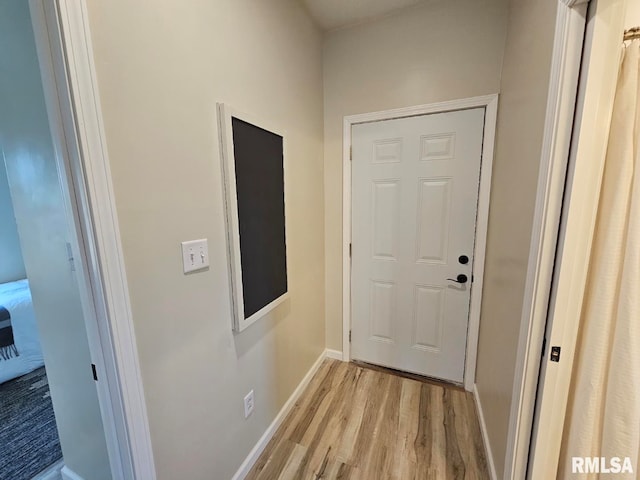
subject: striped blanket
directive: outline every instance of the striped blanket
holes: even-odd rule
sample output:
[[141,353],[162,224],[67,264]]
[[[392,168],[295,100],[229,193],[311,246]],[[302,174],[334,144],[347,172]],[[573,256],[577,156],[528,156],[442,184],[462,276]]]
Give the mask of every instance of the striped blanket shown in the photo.
[[11,323],[11,316],[8,310],[4,307],[0,305],[0,361],[10,359],[18,356],[19,354],[14,342],[13,330]]

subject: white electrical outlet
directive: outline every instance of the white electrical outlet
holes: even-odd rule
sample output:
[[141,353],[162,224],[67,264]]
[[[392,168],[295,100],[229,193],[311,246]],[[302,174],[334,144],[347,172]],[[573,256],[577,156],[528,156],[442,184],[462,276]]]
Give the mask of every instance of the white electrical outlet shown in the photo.
[[197,240],[182,242],[183,272],[188,273],[194,271],[203,269],[209,266],[209,256],[207,239],[200,239],[202,240]]
[[244,410],[245,418],[248,418],[254,410],[254,392],[252,389],[244,398]]

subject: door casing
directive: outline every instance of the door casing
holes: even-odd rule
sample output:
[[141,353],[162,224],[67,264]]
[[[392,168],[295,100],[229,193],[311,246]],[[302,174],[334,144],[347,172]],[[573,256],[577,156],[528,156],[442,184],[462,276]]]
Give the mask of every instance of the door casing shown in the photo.
[[[567,155],[555,161],[567,170],[566,186],[562,198],[562,216],[553,268],[552,287],[549,292],[546,332],[547,348],[539,368],[535,405],[529,404],[529,412],[522,411],[534,418],[530,445],[523,440],[521,450],[528,449],[517,456],[512,478],[553,478],[557,472],[573,369],[589,262],[585,262],[592,245],[616,87],[621,50],[620,46],[624,28],[625,0],[593,0],[586,15],[586,4],[582,5],[582,15],[577,16],[577,40],[573,40],[573,47],[565,54],[581,72],[567,88],[577,89],[575,120],[556,134],[570,145]],[[551,362],[549,356],[550,346],[561,346],[561,362]],[[579,37],[586,19],[586,35]],[[565,94],[563,98],[572,98]]]
[[[156,473],[134,329],[103,124],[92,49],[86,0],[29,0],[29,4],[57,165],[74,235],[71,241],[78,274],[78,280],[91,356],[96,368],[98,380],[96,384],[113,477],[119,480],[147,479],[155,480]],[[74,473],[63,468],[62,473],[65,478],[72,478]]]
[[368,113],[348,116],[344,117],[343,130],[343,249],[342,253],[343,265],[343,346],[342,357],[343,361],[351,361],[350,344],[351,318],[351,259],[350,255],[352,214],[351,163],[352,126],[356,124],[387,120],[476,108],[485,108],[485,117],[477,216],[476,221],[476,233],[472,274],[474,279],[471,295],[464,378],[464,389],[471,392],[474,388],[480,318],[490,196],[491,179],[495,139],[498,102],[498,94],[484,96]]

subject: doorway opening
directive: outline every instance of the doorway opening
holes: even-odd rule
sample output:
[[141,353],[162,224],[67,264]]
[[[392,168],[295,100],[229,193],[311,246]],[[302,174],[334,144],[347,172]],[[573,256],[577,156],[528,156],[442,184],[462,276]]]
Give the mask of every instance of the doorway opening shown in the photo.
[[[468,252],[450,251],[460,265],[456,265],[456,269],[466,268],[465,272],[446,272],[445,286],[438,286],[428,279],[414,283],[427,293],[438,288],[438,292],[446,292],[446,278],[451,278],[454,289],[464,291],[467,296],[467,312],[464,319],[463,334],[458,336],[465,345],[458,348],[458,367],[455,378],[439,375],[432,375],[451,381],[464,384],[465,390],[472,391],[474,386],[483,275],[488,217],[491,173],[497,111],[497,94],[467,99],[345,117],[344,126],[343,231],[343,359],[348,361],[354,358],[395,368],[399,366],[404,370],[425,374],[425,370],[405,366],[407,356],[401,349],[390,353],[383,350],[391,350],[396,347],[389,347],[396,341],[385,341],[384,338],[368,349],[373,356],[369,356],[366,349],[354,345],[354,335],[359,335],[357,329],[361,329],[366,341],[377,340],[372,332],[371,316],[360,323],[355,317],[359,302],[365,311],[376,312],[374,318],[386,312],[389,320],[397,318],[398,298],[392,283],[381,277],[382,273],[378,272],[371,277],[371,271],[364,273],[365,280],[353,277],[358,273],[358,259],[354,251],[358,246],[358,236],[354,227],[367,229],[366,222],[374,218],[372,207],[368,209],[365,205],[362,212],[358,211],[359,207],[355,195],[359,195],[361,200],[374,204],[376,200],[376,190],[371,190],[371,177],[368,185],[365,179],[360,193],[358,183],[366,173],[361,173],[354,165],[357,160],[356,155],[374,155],[370,161],[360,159],[372,167],[401,168],[402,158],[392,159],[394,152],[398,155],[403,156],[401,142],[394,142],[371,138],[369,144],[365,140],[358,151],[357,136],[366,133],[367,125],[372,125],[374,129],[385,128],[385,124],[400,128],[406,123],[416,118],[427,118],[437,123],[438,115],[445,114],[442,118],[449,118],[452,114],[476,111],[480,124],[475,133],[475,141],[481,159],[479,173],[475,185],[471,185],[471,190],[475,189],[476,200],[466,198],[469,188],[462,192],[460,204],[476,201],[477,212],[468,214],[472,220],[470,245],[464,247],[473,250]],[[453,150],[446,152],[447,148],[454,148],[455,132],[449,128],[446,135],[426,131],[421,133],[418,128],[414,134],[413,144],[419,149],[432,148],[433,158],[427,157],[413,164],[442,163],[453,155]],[[387,212],[394,225],[386,225],[379,232],[387,236],[380,236],[392,248],[397,248],[389,233],[401,228],[403,222],[398,223],[397,217],[401,219],[402,212],[407,209],[419,211],[418,192],[403,201],[407,206],[400,205],[402,196],[393,194],[394,187],[377,193],[385,193],[395,207]],[[404,291],[406,311],[404,317],[407,321],[406,336],[416,340],[416,324],[411,325],[411,319],[415,319],[415,306],[426,302],[420,302],[420,295],[416,295],[414,285]],[[381,269],[393,270],[401,267],[401,263],[392,257],[377,259],[373,252],[374,244],[361,242],[363,246],[361,262],[380,260],[383,264]],[[405,263],[414,265],[421,262],[413,256],[420,243],[415,238],[403,243],[410,246],[408,251],[405,245],[404,251],[413,259]],[[425,172],[406,172],[412,182],[418,185],[419,180],[430,182],[430,176]],[[451,172],[437,172],[432,180],[437,178],[444,185],[443,179],[452,179]],[[444,189],[446,200],[442,206],[447,208],[451,207],[451,193]],[[404,172],[385,172],[389,178],[400,179]],[[357,292],[354,285],[356,281],[369,284],[361,288],[361,292]],[[418,358],[412,361],[421,368],[428,359]],[[433,262],[428,259],[424,263],[445,265],[448,261]],[[451,225],[455,226],[455,222],[449,222],[448,238],[452,237]],[[354,216],[360,215],[365,223],[363,227]],[[428,353],[437,349],[427,347],[421,349]],[[402,135],[395,133],[388,138],[398,139]],[[362,238],[373,238],[377,237],[370,232]],[[378,292],[371,291],[371,285],[378,285]],[[385,187],[382,183],[373,181],[374,186]],[[443,334],[434,328],[434,337]],[[392,364],[384,360],[393,359],[400,360]],[[382,160],[376,161],[376,151],[380,154]],[[394,179],[388,186],[398,185]],[[408,351],[415,345],[410,345],[404,349]],[[370,148],[377,141],[378,148]],[[383,194],[378,204],[383,205]],[[444,310],[445,306],[444,301],[439,303]],[[473,281],[473,289],[467,287]],[[386,303],[381,301],[386,298],[390,301]],[[464,307],[465,300],[459,302]],[[414,229],[418,227],[414,221]]]
[[3,419],[0,430],[3,441],[3,455],[0,464],[0,477],[20,479],[43,478],[74,478],[111,479],[113,475],[95,376],[96,367],[87,329],[92,307],[83,296],[83,289],[88,289],[80,251],[85,248],[75,225],[73,193],[66,183],[66,160],[56,144],[51,112],[47,102],[29,2],[10,0],[1,5],[2,65],[6,70],[1,81],[2,101],[0,120],[0,145],[2,156],[0,179],[3,219],[1,239],[3,245],[0,283],[0,309],[2,321],[2,354],[0,358],[0,397]]

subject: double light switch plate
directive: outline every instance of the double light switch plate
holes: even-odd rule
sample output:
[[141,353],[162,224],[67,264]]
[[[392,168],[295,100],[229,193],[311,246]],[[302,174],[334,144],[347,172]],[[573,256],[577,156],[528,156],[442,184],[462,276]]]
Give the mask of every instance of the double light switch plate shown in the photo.
[[207,239],[201,239],[199,240],[195,240],[183,242],[182,243],[183,270],[185,274],[191,272],[204,269],[209,266],[209,256]]

